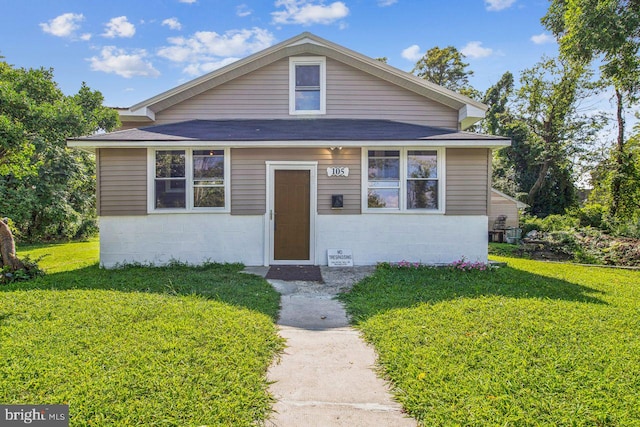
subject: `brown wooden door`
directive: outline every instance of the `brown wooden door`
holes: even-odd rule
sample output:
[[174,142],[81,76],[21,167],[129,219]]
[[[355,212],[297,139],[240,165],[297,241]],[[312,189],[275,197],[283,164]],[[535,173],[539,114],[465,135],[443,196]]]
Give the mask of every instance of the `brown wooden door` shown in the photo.
[[310,170],[275,170],[274,225],[274,260],[309,260],[310,256]]

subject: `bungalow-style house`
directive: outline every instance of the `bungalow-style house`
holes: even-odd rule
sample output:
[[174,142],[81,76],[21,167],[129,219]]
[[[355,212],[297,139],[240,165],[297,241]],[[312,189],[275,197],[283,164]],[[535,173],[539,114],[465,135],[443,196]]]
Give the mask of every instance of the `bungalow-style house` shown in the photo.
[[461,258],[486,261],[492,148],[509,145],[509,139],[462,132],[485,116],[485,105],[306,32],[121,111],[122,129],[116,132],[69,140],[69,146],[96,152],[101,265],[108,267],[127,262],[165,263],[173,259],[188,262],[242,262],[247,265],[301,264],[327,265],[329,250],[343,250],[359,265],[406,260],[425,263],[448,263]]

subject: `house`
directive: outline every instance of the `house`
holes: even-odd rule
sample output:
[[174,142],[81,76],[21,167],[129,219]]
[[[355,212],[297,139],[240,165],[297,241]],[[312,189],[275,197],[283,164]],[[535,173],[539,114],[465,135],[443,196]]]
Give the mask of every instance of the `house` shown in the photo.
[[491,190],[491,199],[488,224],[490,230],[498,217],[499,216],[506,216],[506,220],[505,224],[506,228],[519,228],[519,216],[520,210],[525,209],[528,205],[512,197],[493,188]]
[[484,117],[485,105],[314,35],[304,33],[121,111],[122,129],[116,132],[71,139],[67,145],[95,152],[97,165],[97,188],[101,265],[108,267],[127,262],[165,263],[173,259],[188,262],[242,262],[247,265],[298,264],[327,265],[329,248],[351,251],[355,265],[404,260],[427,263],[448,263],[462,257],[486,262],[492,149],[509,145],[509,139],[462,131]]

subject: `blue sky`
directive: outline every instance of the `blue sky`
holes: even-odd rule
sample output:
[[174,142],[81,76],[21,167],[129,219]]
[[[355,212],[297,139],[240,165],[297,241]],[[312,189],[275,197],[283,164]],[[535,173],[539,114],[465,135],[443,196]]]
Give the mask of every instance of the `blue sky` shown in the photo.
[[155,1],[125,0],[94,1],[80,0],[0,0],[0,53],[9,63],[19,67],[53,67],[56,80],[66,94],[76,93],[83,81],[104,94],[106,105],[127,107],[221,66],[303,32],[308,31],[371,57],[388,57],[388,64],[409,72],[418,58],[431,47],[453,45],[467,55],[467,61],[474,72],[471,82],[477,89],[484,90],[496,82],[507,69],[516,75],[537,62],[543,54],[555,56],[557,44],[539,22],[549,6],[546,0],[249,0],[236,2],[223,0],[159,0]]

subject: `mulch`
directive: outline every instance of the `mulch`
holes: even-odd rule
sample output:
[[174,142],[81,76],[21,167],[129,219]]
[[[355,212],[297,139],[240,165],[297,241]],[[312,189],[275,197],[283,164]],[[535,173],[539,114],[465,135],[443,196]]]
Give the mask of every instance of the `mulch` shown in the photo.
[[272,279],[288,281],[304,281],[323,282],[321,272],[319,266],[303,265],[272,265],[269,270],[266,276],[267,279]]

